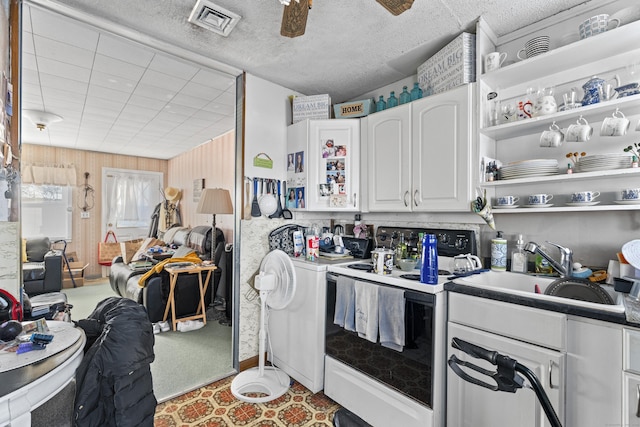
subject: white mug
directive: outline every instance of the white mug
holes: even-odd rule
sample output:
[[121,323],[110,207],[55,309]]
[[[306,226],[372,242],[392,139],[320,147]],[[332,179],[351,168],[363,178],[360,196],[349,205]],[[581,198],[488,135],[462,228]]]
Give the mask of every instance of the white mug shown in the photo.
[[507,52],[492,52],[485,55],[485,73],[499,69],[507,58]]
[[564,139],[564,135],[558,125],[554,121],[548,130],[542,132],[540,139],[540,147],[557,147],[561,146]]
[[529,205],[542,205],[546,204],[553,198],[553,194],[537,194],[533,195],[530,195],[528,198]]
[[593,129],[588,123],[581,115],[578,119],[576,124],[573,124],[568,127],[565,133],[565,140],[568,142],[583,142],[588,141],[593,133]]
[[626,134],[630,126],[630,120],[625,117],[623,113],[616,109],[616,110],[611,117],[607,117],[603,120],[600,132],[601,136],[622,136]]
[[594,201],[601,193],[597,191],[582,191],[580,192],[576,192],[572,193],[571,198],[571,203],[589,203]]

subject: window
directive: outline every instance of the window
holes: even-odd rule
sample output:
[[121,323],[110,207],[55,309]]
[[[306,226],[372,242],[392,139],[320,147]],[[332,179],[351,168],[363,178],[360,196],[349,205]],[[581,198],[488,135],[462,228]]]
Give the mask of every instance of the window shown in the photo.
[[162,199],[162,191],[163,173],[156,172],[103,168],[103,225],[107,225],[103,232],[103,236],[109,228],[114,231],[119,241],[146,236],[151,222],[151,217],[156,206]]
[[70,241],[72,237],[72,193],[73,187],[67,186],[50,185],[22,184],[22,234],[25,239],[40,236],[46,236],[52,241],[63,239]]

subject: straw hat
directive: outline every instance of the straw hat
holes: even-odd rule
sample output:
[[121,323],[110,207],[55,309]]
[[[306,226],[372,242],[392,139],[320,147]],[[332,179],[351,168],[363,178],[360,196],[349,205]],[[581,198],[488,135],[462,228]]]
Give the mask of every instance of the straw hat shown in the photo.
[[173,187],[167,187],[164,192],[165,197],[167,201],[171,202],[175,202],[181,199],[181,190]]

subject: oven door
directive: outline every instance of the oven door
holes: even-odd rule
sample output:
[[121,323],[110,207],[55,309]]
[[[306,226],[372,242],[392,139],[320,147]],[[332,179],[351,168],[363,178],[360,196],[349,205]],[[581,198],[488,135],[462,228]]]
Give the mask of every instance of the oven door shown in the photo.
[[[335,359],[388,386],[428,407],[432,407],[433,376],[432,371],[434,356],[434,331],[435,295],[405,290],[405,346],[402,351],[393,350],[359,337],[357,333],[346,330],[334,323],[337,280],[338,275],[330,273],[327,276],[327,292],[325,334],[325,353]],[[370,281],[380,286],[386,285]]]

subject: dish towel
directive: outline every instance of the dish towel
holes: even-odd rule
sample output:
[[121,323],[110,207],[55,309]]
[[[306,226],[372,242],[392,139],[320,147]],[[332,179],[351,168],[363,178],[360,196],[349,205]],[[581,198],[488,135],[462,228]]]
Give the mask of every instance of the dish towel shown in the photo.
[[364,338],[371,342],[376,343],[378,338],[378,294],[379,286],[366,282],[356,281],[354,286],[355,290],[355,319],[356,331],[361,338]]
[[344,276],[338,276],[336,284],[336,298],[334,319],[334,323],[350,331],[355,331],[355,293],[354,288],[355,280]]
[[382,346],[401,352],[405,344],[405,305],[404,290],[385,286],[381,286],[379,292],[379,321],[380,341]]

